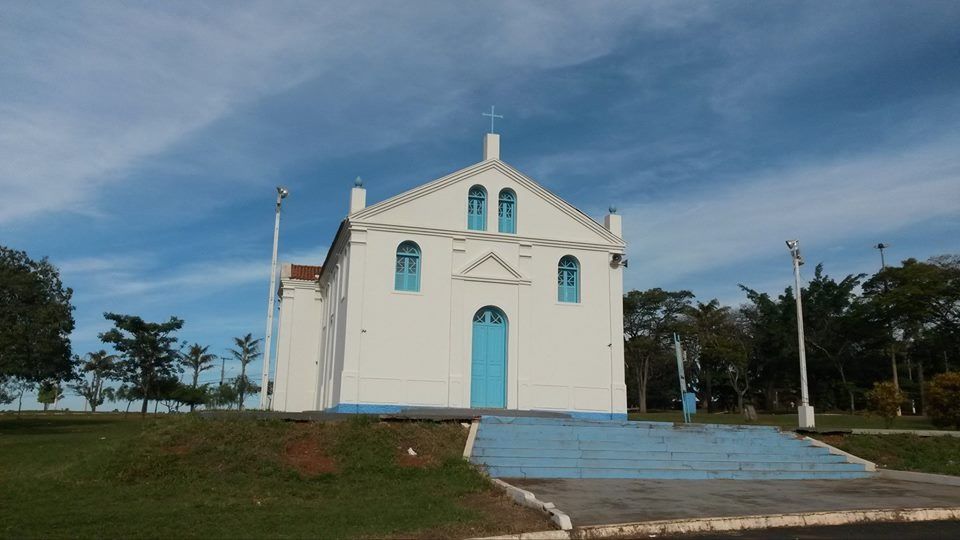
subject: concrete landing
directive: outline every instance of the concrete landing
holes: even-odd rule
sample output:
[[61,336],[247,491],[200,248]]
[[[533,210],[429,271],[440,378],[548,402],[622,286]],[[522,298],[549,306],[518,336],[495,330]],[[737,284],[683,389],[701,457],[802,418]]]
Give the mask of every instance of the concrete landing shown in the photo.
[[571,517],[574,527],[594,525],[692,518],[780,514],[785,513],[875,509],[937,508],[960,506],[960,487],[876,478],[837,481],[833,480],[776,480],[772,481],[700,480],[671,481],[608,479],[504,479],[511,484],[534,493],[539,500],[552,503]]
[[[397,412],[370,414],[384,420],[464,421],[468,422],[485,415],[496,415],[502,417],[546,418],[567,419],[572,418],[569,414],[560,412],[472,408],[444,408],[411,407],[403,408]],[[323,422],[344,420],[357,417],[357,413],[319,411],[287,412],[254,410],[236,411],[221,411],[198,411],[199,416],[214,418],[240,416],[268,419],[307,422],[314,421]]]

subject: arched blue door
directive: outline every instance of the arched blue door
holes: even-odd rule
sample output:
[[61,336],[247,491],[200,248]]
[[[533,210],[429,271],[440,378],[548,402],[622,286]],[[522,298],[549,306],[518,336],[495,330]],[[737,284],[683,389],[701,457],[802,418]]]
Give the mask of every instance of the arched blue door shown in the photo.
[[471,408],[506,408],[506,379],[507,319],[503,312],[493,307],[484,307],[475,314],[473,321],[471,383]]

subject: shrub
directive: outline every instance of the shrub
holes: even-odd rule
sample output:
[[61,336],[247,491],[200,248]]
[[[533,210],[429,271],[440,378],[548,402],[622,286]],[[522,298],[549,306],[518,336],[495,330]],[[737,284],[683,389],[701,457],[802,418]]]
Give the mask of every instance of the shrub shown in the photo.
[[936,375],[928,385],[925,404],[927,414],[935,426],[943,428],[952,427],[960,427],[960,372],[948,372]]
[[904,400],[904,396],[900,390],[891,382],[877,382],[873,384],[873,389],[867,392],[867,397],[870,409],[873,412],[884,418],[886,426],[889,428],[896,417]]

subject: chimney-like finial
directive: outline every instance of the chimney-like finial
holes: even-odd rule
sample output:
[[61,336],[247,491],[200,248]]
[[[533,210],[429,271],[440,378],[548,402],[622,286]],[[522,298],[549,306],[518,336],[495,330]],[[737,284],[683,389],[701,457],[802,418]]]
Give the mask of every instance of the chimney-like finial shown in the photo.
[[357,187],[363,187],[363,181],[361,177],[359,176],[357,176],[354,181],[354,186]]
[[608,209],[610,214],[616,214],[617,212],[617,208],[615,205],[611,205]]

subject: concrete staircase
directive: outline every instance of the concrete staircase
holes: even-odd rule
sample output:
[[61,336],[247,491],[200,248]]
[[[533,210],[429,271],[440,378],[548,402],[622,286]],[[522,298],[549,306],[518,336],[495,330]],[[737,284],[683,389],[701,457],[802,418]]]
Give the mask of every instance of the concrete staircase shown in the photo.
[[543,418],[482,416],[470,457],[473,463],[483,466],[492,477],[559,478],[710,479],[771,480],[776,479],[848,479],[868,477],[871,473],[861,464],[848,462],[846,456],[831,454],[828,449],[814,445],[774,427],[691,424],[687,425],[658,422],[591,421],[566,418]]

